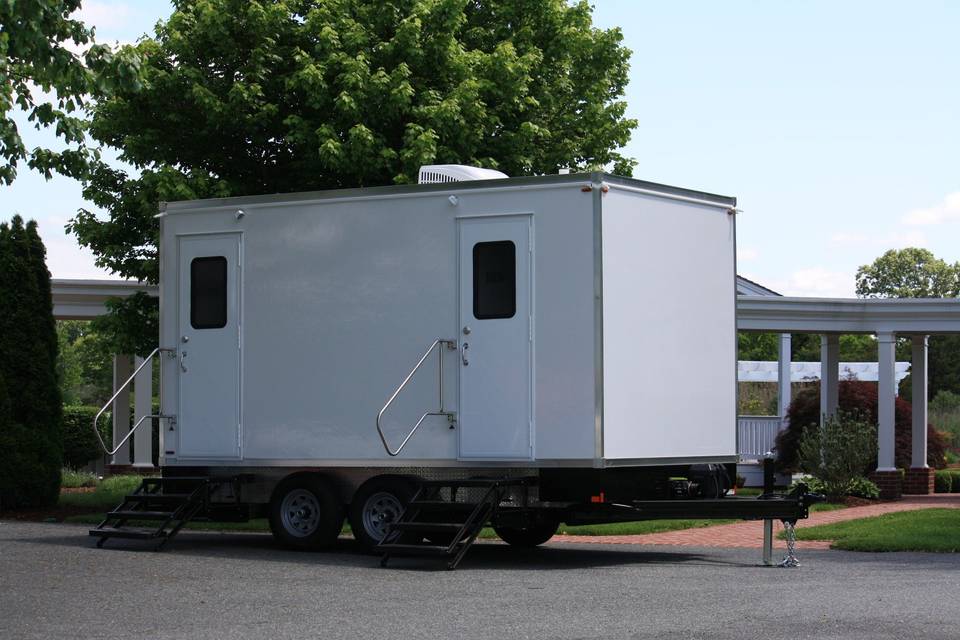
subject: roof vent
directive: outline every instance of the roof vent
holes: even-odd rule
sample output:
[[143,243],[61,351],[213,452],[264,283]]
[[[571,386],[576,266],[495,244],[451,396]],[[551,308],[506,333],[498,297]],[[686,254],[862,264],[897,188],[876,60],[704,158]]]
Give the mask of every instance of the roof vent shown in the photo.
[[426,165],[420,167],[418,180],[419,184],[443,183],[478,180],[500,179],[510,177],[500,171],[464,165],[446,164],[444,165]]

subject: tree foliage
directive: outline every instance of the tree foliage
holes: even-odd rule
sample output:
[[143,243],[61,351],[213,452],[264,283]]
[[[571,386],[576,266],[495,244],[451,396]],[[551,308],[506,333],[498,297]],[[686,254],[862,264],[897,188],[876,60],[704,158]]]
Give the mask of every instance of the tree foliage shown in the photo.
[[[861,297],[878,298],[960,297],[960,261],[951,265],[925,249],[907,248],[902,250],[889,250],[871,264],[862,266],[857,271],[857,295]],[[928,392],[931,397],[944,390],[960,394],[960,335],[939,335],[930,337],[928,356]],[[898,347],[898,358],[910,359],[910,348],[905,340],[903,345]],[[905,381],[905,391],[910,395],[909,381]]]
[[[779,334],[758,332],[739,332],[738,337],[738,358],[742,360],[763,361],[776,361],[779,356]],[[877,342],[872,336],[859,334],[844,334],[839,337],[840,359],[844,362],[875,362],[877,357]],[[792,334],[791,345],[791,361],[796,362],[820,362],[820,334]]]
[[0,422],[6,422],[0,433],[0,499],[4,506],[41,506],[56,502],[59,489],[61,461],[61,399],[56,377],[57,338],[54,326],[49,274],[45,265],[45,252],[34,221],[26,225],[18,215],[8,224],[0,225],[0,312],[0,377],[6,390],[6,399],[0,392]]
[[[799,451],[801,442],[807,430],[820,428],[820,395],[819,384],[799,391],[793,400],[788,411],[788,427],[778,435],[776,440],[777,466],[781,471],[790,472],[797,471],[800,467]],[[840,380],[838,391],[839,409],[848,415],[856,414],[871,425],[878,425],[878,392],[877,383],[852,380]],[[910,468],[912,447],[912,408],[910,403],[898,396],[895,401],[895,464],[901,468]],[[928,425],[928,438],[927,460],[930,467],[941,468],[945,466],[944,456],[946,443],[943,433]],[[863,471],[864,476],[877,467],[875,456]]]
[[[29,167],[39,170],[49,178],[53,170],[74,176],[82,176],[90,162],[98,158],[96,150],[87,146],[85,138],[87,123],[81,114],[90,99],[103,96],[116,88],[137,89],[139,59],[131,47],[112,48],[102,44],[95,44],[93,30],[69,16],[81,6],[81,0],[2,0],[0,4],[0,183],[10,184],[16,178],[18,162],[25,161]],[[54,127],[55,132],[67,145],[66,150],[56,151],[39,148],[28,151],[12,116],[13,108],[20,108],[36,128]]]
[[[541,0],[175,0],[173,14],[136,47],[143,59],[141,91],[118,90],[95,106],[90,132],[97,141],[120,149],[122,159],[137,168],[138,176],[100,164],[85,183],[85,198],[109,212],[109,220],[103,220],[82,209],[68,227],[96,254],[99,265],[127,277],[156,282],[157,205],[163,201],[415,182],[419,166],[434,163],[463,163],[500,169],[510,175],[553,173],[564,166],[575,170],[614,165],[616,171],[629,174],[633,163],[618,153],[637,123],[624,117],[629,51],[621,45],[621,31],[595,29],[587,1]],[[138,315],[146,301],[126,301],[124,310]]]
[[64,405],[101,405],[112,394],[112,355],[114,347],[107,339],[106,335],[99,331],[90,321],[66,320],[57,323],[57,330],[59,351],[58,364],[58,376]]
[[920,248],[906,248],[901,250],[889,250],[871,264],[859,267],[856,276],[856,293],[858,297],[869,298],[931,298],[954,297],[960,295],[960,262],[951,265],[941,259],[937,258],[928,250]]

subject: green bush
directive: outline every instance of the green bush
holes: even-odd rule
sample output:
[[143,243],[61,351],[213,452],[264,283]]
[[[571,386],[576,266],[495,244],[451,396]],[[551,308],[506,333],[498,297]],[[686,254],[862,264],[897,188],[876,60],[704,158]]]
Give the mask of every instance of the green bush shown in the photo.
[[[808,477],[801,481],[807,485],[810,492],[827,495],[832,502],[846,496],[851,496],[874,500],[879,499],[879,487],[867,478],[859,477],[851,478],[844,486],[838,487],[834,484],[829,484],[815,477]],[[795,488],[795,483],[791,488]]]
[[863,470],[876,459],[876,428],[856,413],[840,411],[835,415],[828,418],[822,428],[806,430],[801,439],[798,453],[800,469],[821,481],[823,492],[829,497],[833,498],[848,495],[852,482],[863,479]]
[[939,470],[935,472],[935,493],[949,493],[952,491],[953,479],[954,481],[953,475],[949,470]]
[[[64,466],[75,469],[81,468],[103,455],[103,451],[92,429],[93,420],[99,408],[87,406],[68,406],[63,408],[63,462]],[[107,411],[100,418],[98,424],[101,436],[106,443],[112,443],[111,413]]]
[[876,484],[866,478],[858,477],[850,480],[846,488],[846,495],[851,496],[874,500],[879,499],[880,495],[880,491]]
[[951,492],[956,493],[960,493],[960,469],[952,469],[948,470],[952,477]]

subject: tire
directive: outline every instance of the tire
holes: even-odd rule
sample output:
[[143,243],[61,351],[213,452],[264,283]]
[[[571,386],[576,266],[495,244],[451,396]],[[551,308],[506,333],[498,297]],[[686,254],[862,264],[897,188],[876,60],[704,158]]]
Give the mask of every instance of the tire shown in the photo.
[[531,548],[536,547],[550,540],[555,534],[559,526],[559,522],[552,518],[542,518],[535,521],[528,526],[523,528],[494,526],[495,533],[505,542],[512,546],[523,548]]
[[354,537],[362,547],[369,551],[373,550],[386,534],[388,525],[397,520],[410,501],[416,490],[416,485],[412,480],[403,476],[377,476],[366,481],[356,492],[349,507],[349,520]]
[[320,477],[311,475],[299,475],[286,479],[277,486],[270,504],[269,522],[271,530],[276,540],[289,548],[303,550],[317,549],[329,546],[337,539],[344,521],[344,508],[332,486]]

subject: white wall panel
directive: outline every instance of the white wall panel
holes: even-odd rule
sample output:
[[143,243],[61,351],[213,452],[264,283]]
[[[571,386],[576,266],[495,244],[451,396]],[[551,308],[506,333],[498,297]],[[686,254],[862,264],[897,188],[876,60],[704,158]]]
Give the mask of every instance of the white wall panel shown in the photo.
[[736,455],[736,414],[735,251],[734,217],[720,207],[699,205],[611,189],[602,199],[603,277],[603,427],[604,457],[609,460]]

